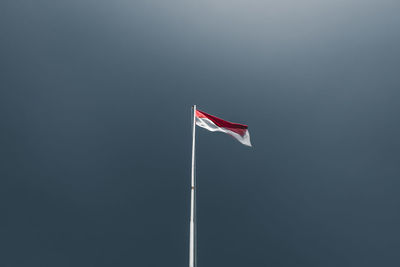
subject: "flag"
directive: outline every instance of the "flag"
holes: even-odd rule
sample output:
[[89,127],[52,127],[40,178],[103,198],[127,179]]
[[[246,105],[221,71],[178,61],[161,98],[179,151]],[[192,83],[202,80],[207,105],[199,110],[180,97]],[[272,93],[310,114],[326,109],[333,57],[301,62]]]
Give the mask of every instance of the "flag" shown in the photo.
[[211,131],[215,132],[215,131],[227,133],[243,144],[247,146],[251,146],[250,137],[248,130],[248,126],[241,124],[229,122],[216,117],[199,110],[197,110],[195,115],[196,119],[196,125]]

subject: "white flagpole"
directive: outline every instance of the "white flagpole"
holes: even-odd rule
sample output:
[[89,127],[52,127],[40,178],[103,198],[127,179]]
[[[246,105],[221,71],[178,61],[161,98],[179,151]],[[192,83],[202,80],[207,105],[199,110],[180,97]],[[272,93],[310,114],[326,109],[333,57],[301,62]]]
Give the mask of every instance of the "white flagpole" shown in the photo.
[[191,202],[190,225],[190,236],[189,267],[196,267],[196,231],[195,227],[196,227],[195,200],[195,185],[196,187],[195,180],[195,141],[196,119],[196,105],[194,105],[193,108],[193,113],[192,146],[192,151],[191,174]]

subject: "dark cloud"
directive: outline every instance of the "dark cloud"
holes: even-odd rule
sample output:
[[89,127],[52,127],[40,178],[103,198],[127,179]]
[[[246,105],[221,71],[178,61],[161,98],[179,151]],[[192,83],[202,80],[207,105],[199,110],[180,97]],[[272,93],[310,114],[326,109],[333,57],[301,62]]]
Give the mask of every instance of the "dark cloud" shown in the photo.
[[1,149],[0,156],[1,266],[188,266],[188,252],[190,163],[190,106],[195,103],[204,111],[231,121],[248,124],[254,148],[249,149],[227,136],[198,129],[198,266],[399,266],[400,224],[398,189],[400,172],[399,78],[398,71],[400,67],[399,4],[395,1],[228,1],[189,2],[185,1],[5,1],[0,4],[1,59],[0,94]]

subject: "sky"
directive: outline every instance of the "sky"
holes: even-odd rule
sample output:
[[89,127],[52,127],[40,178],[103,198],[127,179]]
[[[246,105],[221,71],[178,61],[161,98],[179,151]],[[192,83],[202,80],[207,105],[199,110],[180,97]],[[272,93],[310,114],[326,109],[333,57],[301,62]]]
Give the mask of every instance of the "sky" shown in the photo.
[[396,0],[270,0],[205,0],[201,1],[81,0],[1,0],[0,9],[0,267],[88,266],[188,266],[191,139],[191,106],[230,121],[249,125],[253,148],[248,148],[226,135],[197,129],[197,159],[198,267],[244,266],[309,267],[400,266],[400,194],[400,120],[400,15],[400,2]]

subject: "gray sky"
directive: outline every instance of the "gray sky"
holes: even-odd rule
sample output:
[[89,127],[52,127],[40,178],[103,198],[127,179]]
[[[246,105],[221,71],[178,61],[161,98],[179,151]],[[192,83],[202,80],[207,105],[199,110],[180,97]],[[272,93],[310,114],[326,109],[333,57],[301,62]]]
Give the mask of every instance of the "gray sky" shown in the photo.
[[249,149],[228,136],[199,129],[197,142],[198,210],[198,266],[216,267],[271,266],[327,266],[400,267],[399,193],[400,161],[400,74],[400,2],[392,0],[298,1],[221,0],[187,1],[3,0],[0,4],[0,146],[0,265],[6,267],[35,266],[188,266],[190,163],[190,106],[196,103],[201,110],[234,122],[248,124],[254,147]]

